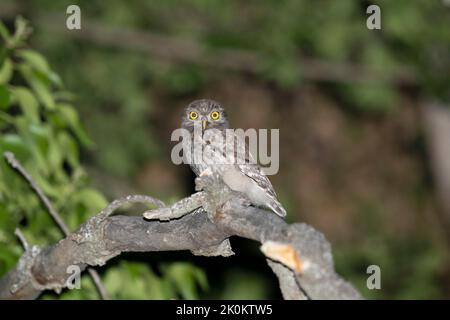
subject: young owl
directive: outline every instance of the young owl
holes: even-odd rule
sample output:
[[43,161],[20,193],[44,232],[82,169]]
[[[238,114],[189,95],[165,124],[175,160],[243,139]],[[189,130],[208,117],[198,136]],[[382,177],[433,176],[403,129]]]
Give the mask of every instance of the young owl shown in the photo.
[[[237,151],[236,146],[238,141],[242,143],[246,146],[245,139],[234,134],[229,140],[230,129],[227,133],[229,125],[224,108],[218,102],[211,100],[204,99],[192,102],[185,108],[185,112],[182,119],[182,128],[187,129],[191,134],[191,140],[194,143],[185,149],[185,158],[189,158],[188,162],[196,175],[199,176],[205,172],[210,172],[218,175],[231,190],[242,193],[253,205],[268,208],[283,218],[287,213],[278,200],[272,185],[267,177],[257,163],[256,163],[246,147],[244,153]],[[201,145],[203,156],[200,161],[193,156],[196,143]],[[230,141],[235,143],[235,145],[229,146]],[[244,158],[245,161],[237,161]],[[238,157],[243,154],[243,158]]]

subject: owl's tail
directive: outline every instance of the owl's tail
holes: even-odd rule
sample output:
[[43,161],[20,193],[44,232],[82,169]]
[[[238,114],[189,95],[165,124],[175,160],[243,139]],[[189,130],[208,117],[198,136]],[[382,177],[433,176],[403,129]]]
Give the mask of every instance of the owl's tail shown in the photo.
[[283,219],[286,215],[286,211],[283,207],[278,201],[274,200],[271,200],[267,205],[271,210],[281,217],[283,217]]

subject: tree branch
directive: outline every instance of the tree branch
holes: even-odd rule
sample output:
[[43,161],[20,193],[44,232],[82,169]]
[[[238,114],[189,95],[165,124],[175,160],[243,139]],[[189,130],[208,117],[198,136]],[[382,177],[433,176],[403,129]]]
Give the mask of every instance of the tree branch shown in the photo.
[[321,234],[305,224],[288,225],[282,219],[271,213],[257,208],[243,206],[237,202],[229,201],[219,208],[213,221],[209,219],[207,214],[201,210],[170,222],[146,221],[140,217],[130,216],[115,216],[97,215],[91,218],[76,231],[53,246],[42,248],[34,246],[30,251],[24,254],[16,266],[0,280],[0,299],[36,299],[42,291],[47,289],[60,290],[66,286],[66,281],[69,275],[65,272],[70,265],[78,265],[82,270],[88,266],[104,265],[107,261],[123,252],[140,252],[190,250],[198,253],[201,249],[218,247],[231,236],[235,235],[265,243],[269,241],[285,244],[296,252],[302,266],[297,270],[291,270],[280,264],[275,268],[271,265],[280,280],[280,285],[285,298],[338,299],[360,299],[360,295],[353,287],[338,276],[334,271],[330,248],[329,244]]

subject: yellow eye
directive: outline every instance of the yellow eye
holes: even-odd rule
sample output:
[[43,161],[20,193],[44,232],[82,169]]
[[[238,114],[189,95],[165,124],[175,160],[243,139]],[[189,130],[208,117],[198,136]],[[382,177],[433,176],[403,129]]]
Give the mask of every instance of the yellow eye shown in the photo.
[[189,114],[189,118],[193,120],[197,119],[198,117],[198,113],[194,111],[191,111]]
[[219,119],[220,115],[220,113],[216,111],[215,111],[210,114],[210,115],[213,120],[215,120]]

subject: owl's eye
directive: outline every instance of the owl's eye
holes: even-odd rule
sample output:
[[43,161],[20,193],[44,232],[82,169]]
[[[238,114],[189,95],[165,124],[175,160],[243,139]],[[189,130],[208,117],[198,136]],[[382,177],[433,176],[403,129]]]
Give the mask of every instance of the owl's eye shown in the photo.
[[198,118],[198,113],[194,111],[191,111],[189,114],[189,118],[192,120],[194,120]]
[[210,115],[213,120],[215,120],[219,119],[220,115],[220,113],[216,111],[213,111]]

